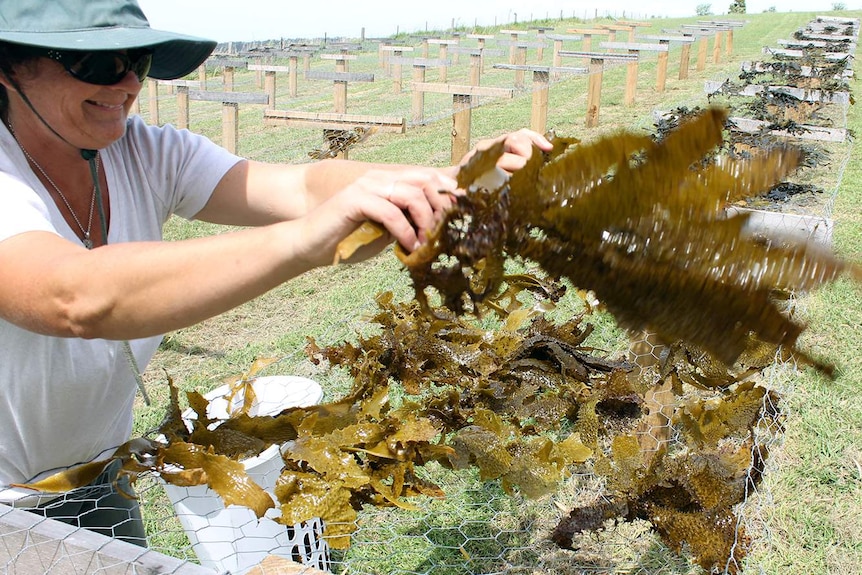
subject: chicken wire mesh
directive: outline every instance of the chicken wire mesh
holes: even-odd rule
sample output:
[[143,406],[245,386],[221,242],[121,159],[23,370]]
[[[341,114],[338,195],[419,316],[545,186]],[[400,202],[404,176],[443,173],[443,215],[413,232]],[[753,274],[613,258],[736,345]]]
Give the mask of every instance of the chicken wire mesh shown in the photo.
[[[327,548],[319,519],[291,527],[279,526],[280,533],[257,536],[258,522],[252,517],[224,519],[230,524],[220,524],[212,510],[201,510],[199,501],[213,502],[211,494],[190,493],[169,496],[159,478],[145,475],[134,486],[143,505],[148,549],[0,505],[0,548],[4,573],[26,575],[33,573],[173,573],[193,575],[216,572],[241,573],[272,552],[309,566],[338,573],[393,573],[439,575],[478,573],[659,573],[676,574],[701,572],[685,553],[676,554],[645,520],[618,522],[610,518],[601,529],[572,534],[571,550],[552,543],[554,530],[573,508],[610,502],[605,478],[587,468],[575,469],[554,494],[534,501],[506,492],[497,482],[482,481],[476,472],[456,472],[432,465],[423,470],[432,481],[446,486],[447,498],[415,501],[418,510],[367,507],[360,512],[349,550],[334,550]],[[768,480],[773,460],[753,458],[757,463],[748,469],[743,502],[736,507],[735,545],[769,546],[770,533],[767,528],[771,504]],[[761,414],[749,437],[751,453],[772,452],[780,447],[785,414],[777,399],[793,392],[794,366],[778,362],[761,373],[758,382],[777,394],[764,394]],[[826,243],[830,236],[817,233],[828,224],[835,195],[849,156],[849,143],[833,146],[834,177],[824,202],[819,202],[815,213],[781,213],[760,223],[776,232],[809,234]],[[320,130],[291,130],[291,147],[264,137],[243,155],[289,162],[300,162],[321,145]],[[620,350],[627,349],[630,359],[645,369],[665,359],[669,350],[646,333],[617,342]],[[202,102],[194,107],[190,127],[218,139],[219,104]],[[211,542],[222,547],[227,567],[201,567],[203,551],[195,548],[212,528],[220,529]],[[326,386],[331,375],[308,365],[298,356],[281,360],[286,370],[318,380]],[[639,430],[672,449],[683,448],[678,431],[670,424]],[[176,95],[164,84],[149,102],[159,106],[162,123],[176,113]],[[446,98],[427,98],[424,122],[432,123],[451,114],[451,101]],[[319,92],[330,88],[310,85],[293,103],[307,103],[310,110],[326,111],[327,103],[320,103]],[[261,80],[248,72],[239,76],[234,91],[259,91]],[[406,99],[381,105],[373,114],[404,114]],[[188,507],[195,518],[210,516],[206,527],[184,521],[178,507]],[[758,572],[757,564],[737,564],[732,557],[722,571]],[[661,395],[655,394],[658,410],[679,406],[679,396],[662,404]],[[330,336],[334,342],[354,329],[346,324]],[[693,397],[707,401],[712,395],[702,390],[689,390]],[[509,72],[498,76],[501,85],[512,83]],[[141,113],[146,119],[148,102],[142,97]],[[459,81],[458,70],[450,70],[450,80]],[[837,113],[846,126],[846,108]],[[81,492],[60,497],[82,499]],[[235,545],[244,540],[249,545],[241,549]],[[790,310],[801,302],[790,300]],[[381,66],[372,60],[369,69]],[[259,114],[259,109],[242,113]]]
[[[233,506],[226,509],[216,495],[206,488],[168,488],[154,475],[141,477],[134,486],[142,505],[148,540],[147,549],[6,507],[0,507],[0,547],[6,556],[4,573],[26,575],[33,573],[172,573],[195,575],[202,573],[245,573],[271,553],[332,573],[394,573],[424,575],[523,573],[699,573],[686,555],[671,551],[646,521],[620,522],[609,520],[600,530],[573,534],[571,549],[560,548],[552,539],[555,528],[573,508],[610,501],[605,479],[586,466],[574,470],[552,496],[532,500],[505,491],[498,482],[483,481],[476,471],[458,472],[435,465],[425,467],[422,474],[445,489],[446,498],[411,501],[418,510],[366,507],[359,513],[349,550],[328,549],[319,519],[287,528],[266,518],[258,521],[249,509]],[[769,510],[768,494],[753,480],[737,520],[758,540],[769,536],[760,530],[761,515]],[[752,448],[776,448],[781,442],[781,407],[765,404]],[[259,484],[271,487],[282,466],[278,456],[253,465],[249,473]],[[643,430],[678,447],[681,441],[670,426]],[[661,349],[650,350],[636,344],[639,362],[659,361]],[[776,366],[771,382],[791,378],[792,366]],[[299,362],[290,371],[307,369],[307,373],[325,382],[327,376]],[[754,475],[768,474],[768,461],[749,470]],[[87,499],[78,489],[60,499]],[[766,395],[763,402],[771,402],[774,396]],[[676,398],[665,407],[677,406]]]

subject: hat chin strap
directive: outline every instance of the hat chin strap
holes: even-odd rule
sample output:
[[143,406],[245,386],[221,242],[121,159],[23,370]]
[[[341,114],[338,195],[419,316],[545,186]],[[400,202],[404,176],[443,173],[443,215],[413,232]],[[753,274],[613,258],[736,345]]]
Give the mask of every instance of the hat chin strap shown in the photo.
[[[98,154],[98,150],[88,149],[80,149],[81,158],[88,162],[92,179],[94,183],[96,203],[102,234],[103,241],[107,244],[108,232],[96,159]],[[150,405],[151,401],[146,390],[140,371],[128,340],[122,342],[125,354],[138,388],[146,404]],[[60,134],[44,119],[21,89],[19,84],[6,73],[7,78],[25,103],[42,123],[59,139],[73,147],[76,147]]]
[[[96,164],[97,150],[89,149],[80,149],[81,158],[89,163],[91,173],[96,191],[95,192],[100,219],[102,227],[103,237],[106,241],[107,235],[106,224],[98,174],[98,168]],[[53,128],[41,115],[21,88],[13,76],[7,73],[4,73],[7,79],[24,102],[41,122],[59,139],[72,147],[76,147]]]
[[[24,102],[41,122],[58,138],[72,147],[76,147],[54,129],[42,116],[36,109],[30,100],[13,77],[8,74],[4,73],[7,79],[15,89]],[[97,150],[87,149],[79,149],[83,159],[89,162],[93,162],[97,154]],[[98,185],[97,180],[95,185]]]

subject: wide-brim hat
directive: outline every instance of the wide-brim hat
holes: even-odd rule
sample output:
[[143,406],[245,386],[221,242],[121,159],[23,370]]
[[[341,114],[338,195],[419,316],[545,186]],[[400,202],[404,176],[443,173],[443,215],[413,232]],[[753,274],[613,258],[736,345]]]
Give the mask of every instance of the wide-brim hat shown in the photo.
[[153,61],[148,76],[158,79],[176,79],[191,73],[205,61],[216,45],[215,41],[151,28],[147,19],[135,0],[13,0],[0,3],[0,41],[31,46],[68,50],[96,51],[129,49],[147,47],[153,49]]

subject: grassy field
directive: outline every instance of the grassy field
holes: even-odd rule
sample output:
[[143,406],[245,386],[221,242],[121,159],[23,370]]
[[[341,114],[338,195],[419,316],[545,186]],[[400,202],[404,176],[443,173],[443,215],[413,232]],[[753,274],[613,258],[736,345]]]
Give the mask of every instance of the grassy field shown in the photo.
[[[751,523],[757,543],[744,572],[777,574],[862,574],[862,403],[858,400],[862,366],[862,296],[858,286],[842,280],[814,294],[800,296],[796,306],[810,326],[804,337],[805,347],[840,363],[837,380],[826,381],[811,372],[777,369],[774,382],[782,388],[788,420],[783,443],[771,453],[770,468]],[[255,357],[275,357],[281,360],[266,372],[311,375],[324,385],[328,401],[338,397],[348,385],[344,374],[325,372],[306,361],[301,351],[308,335],[323,343],[336,343],[364,328],[364,317],[374,309],[374,294],[389,289],[402,299],[411,296],[406,275],[389,251],[369,262],[314,271],[220,317],[169,334],[144,376],[154,405],[137,407],[136,433],[143,433],[159,423],[167,403],[166,372],[183,389],[207,390],[246,370]],[[638,531],[622,532],[614,563],[573,564],[571,558],[517,535],[539,530],[559,509],[551,498],[537,503],[522,502],[466,478],[450,478],[450,502],[430,504],[423,516],[397,528],[389,523],[403,519],[372,513],[363,525],[368,545],[358,545],[351,573],[429,572],[440,573],[488,572],[489,567],[464,558],[483,554],[451,543],[466,536],[467,547],[482,543],[478,530],[473,537],[469,522],[497,521],[520,550],[520,562],[509,559],[509,573],[695,573],[699,572]],[[710,61],[704,71],[695,70],[693,57],[690,79],[676,80],[679,47],[673,49],[666,92],[655,92],[655,59],[640,64],[636,105],[623,106],[624,67],[605,71],[600,127],[585,129],[587,80],[581,75],[564,78],[551,85],[548,125],[559,134],[587,140],[619,129],[652,130],[654,111],[708,105],[702,86],[705,80],[736,78],[742,61],[762,59],[761,47],[774,45],[814,18],[814,13],[745,14],[746,25],[734,34],[734,52],[717,63]],[[827,201],[811,208],[835,220],[834,248],[850,260],[862,260],[862,188],[862,151],[850,143],[835,146],[832,163],[816,173]],[[449,156],[451,100],[427,100],[427,117],[439,119],[410,127],[406,135],[376,134],[350,152],[351,159],[445,165]],[[321,146],[319,131],[262,127],[260,108],[249,106],[240,111],[240,153],[258,160],[294,163],[308,160],[308,151]],[[376,49],[370,48],[351,67],[351,71],[374,71],[381,78],[349,89],[349,113],[410,115],[410,92],[396,95],[379,66]],[[528,125],[531,101],[528,88],[509,101],[487,101],[473,110],[472,136],[474,141]],[[329,85],[305,83],[295,101],[289,101],[281,84],[278,107],[327,112],[332,103]],[[221,142],[219,105],[193,103],[191,128]],[[220,227],[174,219],[165,232],[170,241],[228,231]],[[595,339],[605,348],[625,348],[625,338],[611,321],[603,321]],[[837,118],[857,134],[862,130],[862,113],[854,106]],[[655,20],[640,34],[653,34],[696,19]],[[511,72],[488,70],[483,85],[511,84]],[[173,98],[164,93],[159,102],[162,123],[174,121]],[[466,63],[449,72],[451,83],[465,83]],[[254,74],[244,73],[237,84],[255,90]],[[576,21],[549,21],[561,34]],[[460,566],[431,568],[452,561],[451,556],[462,557]],[[844,16],[860,18],[862,12],[842,12]],[[157,532],[164,526],[154,521],[151,530]],[[217,90],[218,76],[209,80]],[[442,557],[429,557],[429,548]],[[314,63],[321,69],[332,63]],[[149,113],[143,100],[142,115]]]

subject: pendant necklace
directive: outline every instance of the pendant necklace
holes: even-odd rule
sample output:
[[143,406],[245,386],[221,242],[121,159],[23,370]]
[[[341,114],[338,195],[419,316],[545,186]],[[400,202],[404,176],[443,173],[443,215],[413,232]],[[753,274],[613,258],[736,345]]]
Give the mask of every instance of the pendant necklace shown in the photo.
[[[52,187],[65,205],[80,230],[83,237],[81,240],[85,248],[89,249],[93,249],[94,243],[91,237],[91,232],[97,191],[97,187],[94,182],[86,229],[72,208],[70,203],[60,189],[44,170],[20,143],[14,130],[10,124],[8,127],[11,134],[27,159],[39,172]],[[98,174],[100,163],[100,155],[97,154],[95,162],[96,168],[96,174]]]

